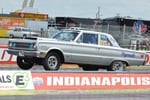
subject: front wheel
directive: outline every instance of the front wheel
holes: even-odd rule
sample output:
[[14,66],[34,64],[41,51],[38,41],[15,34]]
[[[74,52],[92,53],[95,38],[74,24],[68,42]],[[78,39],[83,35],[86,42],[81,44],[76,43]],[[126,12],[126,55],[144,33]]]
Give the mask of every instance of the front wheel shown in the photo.
[[60,56],[55,52],[51,52],[49,53],[48,53],[43,62],[44,69],[47,70],[59,70],[61,63]]
[[112,63],[109,67],[108,65],[107,71],[125,71],[126,69],[126,64],[124,62],[120,61],[116,61],[112,62]]
[[27,70],[32,68],[34,64],[35,63],[33,63],[31,58],[26,58],[18,56],[17,57],[17,63],[20,68],[24,70]]

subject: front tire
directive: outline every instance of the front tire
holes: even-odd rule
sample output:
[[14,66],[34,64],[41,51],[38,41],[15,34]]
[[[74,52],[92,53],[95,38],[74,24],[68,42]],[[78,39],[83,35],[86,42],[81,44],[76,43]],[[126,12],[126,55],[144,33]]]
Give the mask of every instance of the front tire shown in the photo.
[[43,62],[44,69],[47,70],[59,70],[61,64],[61,60],[59,55],[55,52],[52,52],[48,53]]
[[33,63],[31,58],[26,58],[18,56],[17,57],[17,63],[19,67],[20,68],[24,70],[27,70],[32,68],[34,64],[35,63]]

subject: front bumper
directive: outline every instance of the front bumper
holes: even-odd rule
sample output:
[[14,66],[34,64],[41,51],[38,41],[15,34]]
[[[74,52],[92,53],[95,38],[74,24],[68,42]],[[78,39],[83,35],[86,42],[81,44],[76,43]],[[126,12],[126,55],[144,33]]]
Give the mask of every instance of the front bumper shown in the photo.
[[40,57],[40,52],[36,51],[32,51],[20,50],[15,50],[9,49],[8,48],[7,53],[10,54],[18,56],[22,56],[35,57]]

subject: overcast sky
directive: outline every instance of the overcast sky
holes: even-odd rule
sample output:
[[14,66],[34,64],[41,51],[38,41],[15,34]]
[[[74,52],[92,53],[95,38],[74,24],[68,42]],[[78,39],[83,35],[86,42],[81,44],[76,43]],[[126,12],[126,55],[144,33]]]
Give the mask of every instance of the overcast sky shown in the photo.
[[[91,18],[95,18],[98,11],[98,7],[100,7],[101,18],[113,17],[117,15],[118,12],[120,15],[121,16],[130,16],[134,18],[139,18],[146,19],[150,20],[150,0],[35,0],[34,7],[34,8],[38,9],[38,11],[42,13],[46,13],[53,17],[59,16],[60,17],[76,17]],[[15,11],[22,8],[22,6],[23,0],[0,0],[1,13],[7,13]],[[27,0],[29,1],[31,0]]]

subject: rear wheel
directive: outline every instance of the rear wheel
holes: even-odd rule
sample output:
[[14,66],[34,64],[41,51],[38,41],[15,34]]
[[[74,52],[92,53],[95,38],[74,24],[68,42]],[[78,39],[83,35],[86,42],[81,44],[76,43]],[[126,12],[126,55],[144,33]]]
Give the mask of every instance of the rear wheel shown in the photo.
[[59,55],[55,52],[52,52],[48,53],[43,62],[44,69],[47,70],[59,70],[61,64],[61,60]]
[[84,71],[98,71],[99,69],[99,67],[92,65],[83,65],[81,66]]
[[17,63],[20,68],[26,70],[31,69],[33,67],[34,63],[33,63],[31,58],[26,58],[18,56],[17,57]]
[[116,61],[112,62],[112,63],[107,69],[107,71],[125,71],[126,69],[126,64],[124,62],[120,61]]

